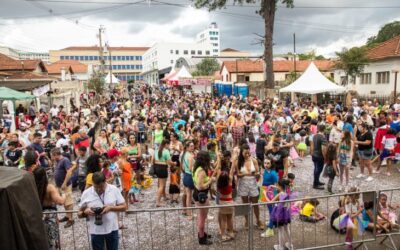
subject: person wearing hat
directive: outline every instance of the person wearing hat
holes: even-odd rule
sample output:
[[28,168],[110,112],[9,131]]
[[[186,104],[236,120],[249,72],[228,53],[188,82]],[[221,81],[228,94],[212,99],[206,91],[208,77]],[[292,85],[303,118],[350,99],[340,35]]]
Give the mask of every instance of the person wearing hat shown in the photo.
[[288,159],[288,151],[281,148],[281,143],[278,141],[274,141],[272,144],[272,149],[270,149],[266,152],[266,156],[271,162],[272,169],[274,169],[277,171],[279,179],[285,178],[287,177],[289,164]]

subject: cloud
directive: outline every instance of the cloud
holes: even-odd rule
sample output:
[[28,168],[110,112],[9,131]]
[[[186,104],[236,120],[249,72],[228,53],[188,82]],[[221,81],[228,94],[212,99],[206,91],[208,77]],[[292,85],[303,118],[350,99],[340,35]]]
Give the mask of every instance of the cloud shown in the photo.
[[[149,5],[144,2],[137,4],[124,5],[108,4],[89,4],[56,3],[41,1],[35,2],[19,0],[1,0],[0,17],[0,43],[23,49],[38,50],[58,49],[63,47],[77,45],[93,45],[97,43],[96,33],[100,23],[106,27],[106,39],[114,46],[148,46],[156,42],[166,41],[181,42],[188,42],[193,41],[195,35],[210,23],[216,21],[220,27],[221,41],[221,48],[231,47],[236,49],[250,51],[256,54],[261,54],[263,50],[262,46],[253,44],[257,36],[253,33],[264,34],[264,27],[263,20],[256,13],[257,5],[232,6],[228,4],[227,8],[211,12],[204,9],[199,10],[188,7],[193,2],[186,0],[162,0],[158,3],[154,2]],[[320,53],[330,56],[343,47],[349,47],[363,44],[369,36],[375,35],[381,26],[391,21],[400,19],[399,8],[367,8],[373,6],[398,6],[398,0],[377,1],[371,0],[326,0],[322,1],[312,0],[295,0],[295,9],[279,8],[277,9],[274,37],[274,53],[278,54],[293,51],[293,33],[296,33],[298,53],[304,53],[313,49]],[[99,0],[106,2],[123,2],[132,3],[137,2],[132,0]],[[164,1],[170,4],[159,3]]]

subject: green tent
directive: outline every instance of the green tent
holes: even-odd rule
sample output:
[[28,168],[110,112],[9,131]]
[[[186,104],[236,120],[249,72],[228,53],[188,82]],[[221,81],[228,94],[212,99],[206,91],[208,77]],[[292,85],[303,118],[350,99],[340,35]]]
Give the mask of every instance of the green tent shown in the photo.
[[35,96],[21,92],[5,87],[0,87],[0,100],[12,100],[12,101],[28,99],[34,99],[35,97]]

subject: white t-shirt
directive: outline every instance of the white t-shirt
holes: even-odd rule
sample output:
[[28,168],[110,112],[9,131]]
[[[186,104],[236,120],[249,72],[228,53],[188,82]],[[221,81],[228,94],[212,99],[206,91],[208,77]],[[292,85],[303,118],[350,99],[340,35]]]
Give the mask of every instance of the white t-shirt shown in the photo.
[[62,148],[63,146],[68,145],[68,140],[63,138],[60,138],[56,143],[56,147],[58,148]]
[[[118,188],[110,184],[105,184],[107,185],[105,191],[102,195],[98,195],[94,190],[93,186],[89,188],[83,192],[79,206],[80,208],[85,207],[90,207],[88,208],[97,207],[102,207],[105,205],[117,206],[115,205],[126,203]],[[108,212],[102,216],[103,225],[95,225],[94,223],[95,219],[94,216],[89,216],[89,234],[100,235],[108,234],[114,231],[118,230],[118,216],[116,212]]]
[[58,108],[54,108],[54,107],[49,110],[51,111],[49,111],[52,117],[57,116],[59,112],[59,109]]

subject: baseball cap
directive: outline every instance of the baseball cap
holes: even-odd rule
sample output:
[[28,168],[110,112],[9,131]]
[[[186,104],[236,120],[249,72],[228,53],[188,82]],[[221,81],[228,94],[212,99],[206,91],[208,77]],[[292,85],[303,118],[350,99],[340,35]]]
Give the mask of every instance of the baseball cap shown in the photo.
[[122,153],[116,149],[110,149],[107,153],[108,158],[110,158],[110,159],[120,155]]

